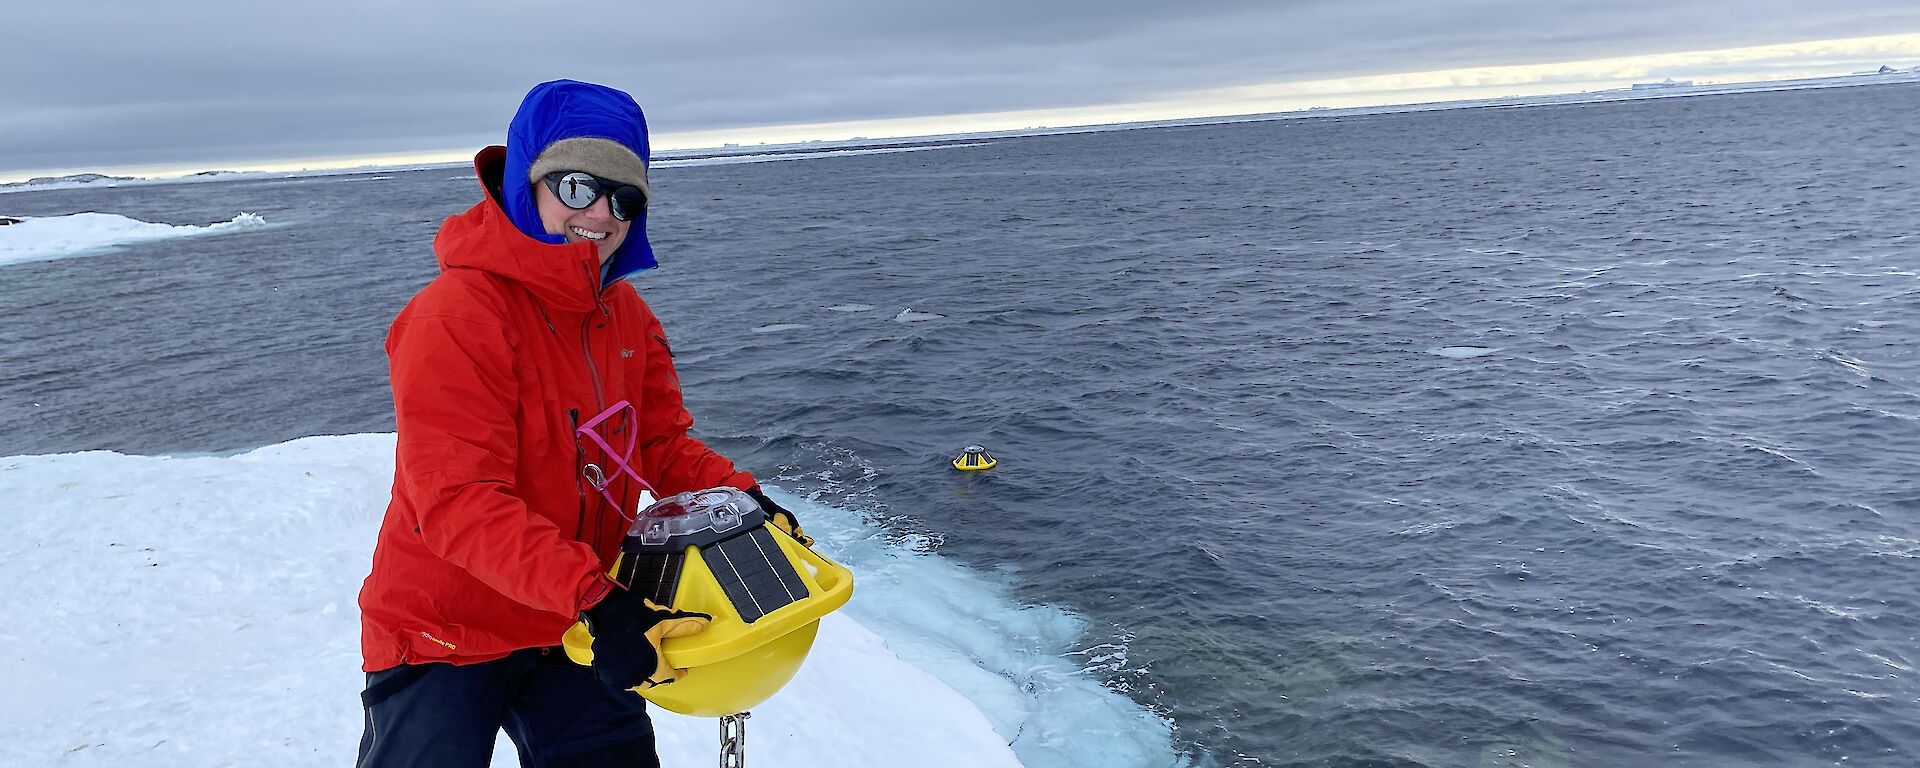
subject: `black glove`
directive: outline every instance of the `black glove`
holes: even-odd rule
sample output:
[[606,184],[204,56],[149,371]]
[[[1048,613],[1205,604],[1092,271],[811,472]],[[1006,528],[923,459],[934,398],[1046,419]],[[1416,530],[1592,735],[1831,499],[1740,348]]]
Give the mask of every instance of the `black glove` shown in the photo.
[[623,589],[615,589],[599,603],[585,611],[582,616],[592,637],[593,669],[607,683],[623,689],[658,686],[674,682],[684,674],[684,670],[675,669],[662,662],[661,642],[667,638],[688,635],[704,630],[711,619],[710,615],[669,609]]
[[746,491],[761,507],[770,522],[799,543],[809,548],[813,546],[814,540],[805,534],[794,515],[771,500],[756,486]]

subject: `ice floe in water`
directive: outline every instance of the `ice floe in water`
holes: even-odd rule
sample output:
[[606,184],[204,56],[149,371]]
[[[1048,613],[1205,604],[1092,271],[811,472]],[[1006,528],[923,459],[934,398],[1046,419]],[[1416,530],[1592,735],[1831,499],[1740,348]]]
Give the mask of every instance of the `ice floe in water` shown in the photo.
[[842,304],[824,308],[829,311],[842,312],[863,312],[873,310],[877,308],[871,305],[857,304]]
[[[0,478],[10,502],[0,506],[0,581],[8,584],[9,653],[0,654],[0,678],[14,694],[0,699],[0,765],[122,766],[231,765],[317,766],[350,764],[362,727],[358,593],[393,480],[392,434],[306,438],[229,457],[144,457],[102,452],[0,458]],[[939,768],[1174,765],[1170,724],[1083,672],[1082,661],[1064,656],[1081,637],[1085,621],[1061,609],[1021,604],[1004,582],[936,555],[904,550],[859,512],[815,503],[768,485],[769,494],[801,516],[821,549],[856,571],[854,602],[823,622],[813,653],[787,688],[753,712],[748,743],[756,764]],[[716,722],[652,710],[663,765],[711,765],[717,756]],[[517,765],[514,749],[501,738],[492,764]]]
[[774,333],[809,328],[807,324],[786,323],[772,324],[755,328],[750,331],[753,333]]
[[268,223],[258,214],[243,212],[228,221],[202,226],[153,223],[113,214],[90,212],[60,216],[24,219],[19,223],[0,227],[0,266],[40,261],[105,252],[112,247],[142,242],[221,233],[265,227]]
[[943,318],[943,315],[915,311],[911,308],[907,308],[896,315],[892,320],[896,322],[914,322],[931,320]]
[[1500,350],[1493,348],[1470,346],[1448,346],[1427,350],[1428,353],[1449,358],[1460,359],[1480,357],[1492,354]]

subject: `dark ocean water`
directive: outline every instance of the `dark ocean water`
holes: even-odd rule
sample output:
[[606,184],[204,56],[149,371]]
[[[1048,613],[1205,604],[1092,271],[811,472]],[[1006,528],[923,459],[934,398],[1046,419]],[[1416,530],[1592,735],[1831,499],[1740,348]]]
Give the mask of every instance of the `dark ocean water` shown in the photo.
[[[671,334],[699,432],[755,473],[934,538],[948,557],[1011,574],[1023,599],[1067,605],[1095,621],[1086,644],[1125,643],[1125,659],[1089,669],[1172,718],[1200,760],[1271,766],[1902,766],[1920,763],[1920,477],[1919,234],[1920,86],[1892,86],[1568,107],[1408,114],[1029,138],[922,152],[660,170],[654,236],[665,266],[636,280]],[[0,268],[0,455],[105,448],[135,453],[221,451],[313,434],[391,430],[381,339],[390,316],[434,273],[428,246],[439,219],[477,200],[477,186],[445,171],[0,195],[0,213],[48,216],[93,209],[163,223],[206,224],[252,210],[275,228],[136,246],[116,253]],[[974,441],[998,453],[999,470],[962,476],[944,462]]]

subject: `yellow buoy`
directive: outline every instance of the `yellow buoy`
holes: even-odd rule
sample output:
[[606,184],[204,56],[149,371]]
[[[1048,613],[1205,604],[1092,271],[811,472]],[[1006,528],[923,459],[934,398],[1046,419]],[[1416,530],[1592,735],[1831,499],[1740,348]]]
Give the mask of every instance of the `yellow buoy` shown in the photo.
[[[671,712],[698,717],[721,717],[744,712],[772,696],[793,677],[810,650],[821,619],[850,599],[854,580],[849,569],[809,549],[766,521],[764,513],[745,493],[723,488],[680,494],[650,506],[635,522],[612,569],[612,577],[627,587],[675,609],[708,614],[713,617],[704,631],[663,641],[666,663],[687,673],[673,684],[632,690]],[[592,664],[592,638],[583,623],[576,623],[563,637],[563,647],[573,662]]]
[[955,469],[963,471],[979,471],[991,469],[997,466],[997,460],[981,446],[971,445],[965,448],[962,454],[954,459],[951,463]]

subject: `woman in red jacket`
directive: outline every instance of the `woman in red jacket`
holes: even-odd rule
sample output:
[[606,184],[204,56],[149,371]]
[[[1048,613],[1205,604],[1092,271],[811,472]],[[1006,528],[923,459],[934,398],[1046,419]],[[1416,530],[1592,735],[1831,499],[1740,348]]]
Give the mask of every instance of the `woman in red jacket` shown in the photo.
[[[486,766],[502,727],[520,749],[522,765],[656,765],[651,724],[633,686],[671,683],[678,674],[660,662],[660,639],[702,630],[708,617],[667,609],[623,590],[606,576],[644,483],[659,495],[723,485],[749,490],[782,528],[799,533],[792,516],[761,494],[752,477],[687,434],[690,424],[662,326],[623,277],[656,264],[645,234],[649,151],[643,114],[628,94],[601,86],[558,80],[532,89],[508,130],[508,145],[483,149],[474,162],[487,198],[444,223],[433,245],[442,271],[395,318],[387,342],[398,429],[395,481],[368,577],[361,592],[366,716],[360,766]],[[573,665],[555,646],[572,622],[585,618],[595,634],[593,670]],[[602,444],[635,447],[630,455],[607,455]],[[581,426],[590,425],[604,440],[586,439]]]

